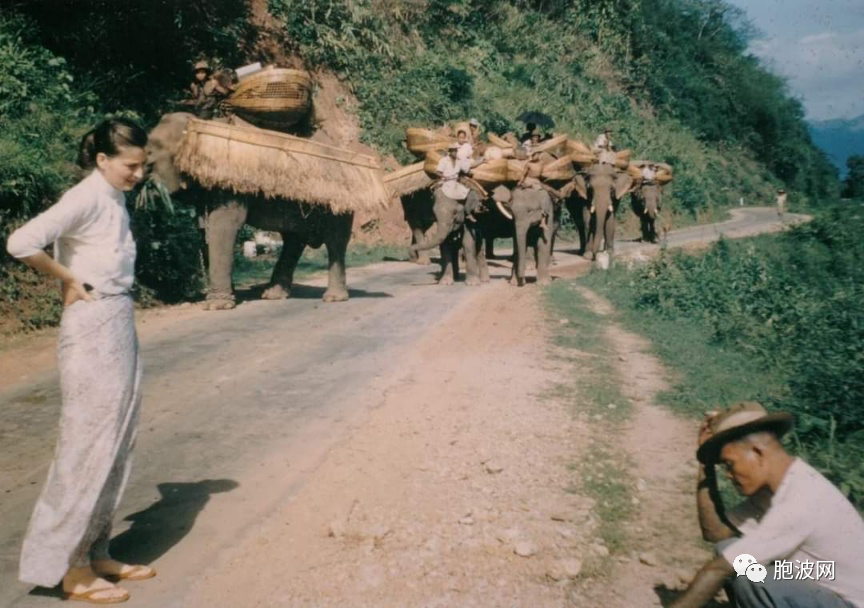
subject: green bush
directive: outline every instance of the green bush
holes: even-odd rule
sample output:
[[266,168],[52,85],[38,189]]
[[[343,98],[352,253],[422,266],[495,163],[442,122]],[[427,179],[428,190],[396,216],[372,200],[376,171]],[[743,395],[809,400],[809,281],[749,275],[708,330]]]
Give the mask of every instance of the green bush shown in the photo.
[[797,436],[801,452],[830,475],[858,504],[864,506],[864,373],[864,269],[860,262],[864,254],[864,215],[854,207],[838,205],[824,211],[811,223],[798,226],[779,236],[766,236],[744,242],[721,241],[701,256],[666,253],[633,274],[613,280],[607,289],[618,292],[618,299],[638,312],[641,318],[696,323],[718,349],[732,351],[748,358],[756,366],[782,379],[780,385],[767,391],[768,404],[793,412],[798,417]]

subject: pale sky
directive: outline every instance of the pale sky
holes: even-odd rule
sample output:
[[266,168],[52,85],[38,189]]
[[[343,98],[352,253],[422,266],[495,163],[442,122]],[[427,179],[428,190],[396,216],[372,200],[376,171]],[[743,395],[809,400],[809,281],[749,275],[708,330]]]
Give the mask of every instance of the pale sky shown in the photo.
[[809,120],[825,120],[835,118],[851,118],[864,114],[864,0],[726,0],[731,4],[744,9],[755,27],[763,33],[762,37],[751,42],[751,51],[774,72],[787,77],[792,94],[802,100]]

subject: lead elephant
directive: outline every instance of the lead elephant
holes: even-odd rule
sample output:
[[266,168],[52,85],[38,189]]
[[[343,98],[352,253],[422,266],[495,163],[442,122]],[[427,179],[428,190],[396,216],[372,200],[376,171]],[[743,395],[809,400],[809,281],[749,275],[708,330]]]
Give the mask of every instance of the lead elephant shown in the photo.
[[641,235],[642,241],[653,243],[657,243],[656,220],[661,208],[662,200],[662,186],[654,182],[643,182],[635,188],[631,195],[631,208],[640,220]]
[[186,113],[172,113],[164,116],[150,134],[148,146],[148,168],[151,174],[160,180],[179,201],[194,205],[203,218],[208,252],[209,284],[205,306],[208,310],[235,308],[232,272],[235,241],[239,229],[245,223],[261,229],[281,233],[284,245],[268,286],[262,294],[263,299],[279,299],[289,297],[297,264],[306,246],[317,248],[323,244],[327,247],[329,268],[328,286],[323,297],[325,302],[346,301],[349,296],[346,284],[345,256],[352,229],[353,213],[335,214],[326,206],[306,204],[291,200],[240,194],[218,189],[207,190],[193,181],[185,181],[173,162],[188,121],[194,115]]
[[535,257],[537,272],[537,283],[542,286],[551,283],[550,271],[552,251],[560,214],[550,194],[545,189],[521,188],[513,189],[511,208],[514,221],[514,260],[511,280],[518,286],[523,286],[525,282],[525,271],[527,256],[527,248],[531,245],[535,250]]
[[[427,234],[436,222],[434,211],[434,194],[430,189],[424,188],[400,197],[405,219],[411,231],[411,246],[421,243],[427,238]],[[422,251],[409,247],[409,261],[422,265],[427,265],[431,263],[427,249]]]
[[[488,272],[481,246],[481,241],[476,225],[466,226],[465,201],[457,201],[446,196],[439,187],[432,195],[434,201],[432,210],[435,218],[435,232],[428,238],[423,237],[421,241],[411,246],[411,251],[418,252],[439,247],[441,255],[441,272],[438,283],[442,285],[451,285],[459,278],[459,249],[464,249],[466,262],[466,285],[476,285],[489,280]],[[474,198],[478,195],[472,190],[468,196]],[[471,204],[479,207],[479,200],[475,199]]]
[[583,254],[587,259],[594,260],[601,249],[601,242],[604,243],[605,250],[611,253],[614,249],[615,218],[614,209],[620,199],[629,191],[633,184],[633,177],[626,172],[616,170],[612,164],[594,164],[583,175],[579,173],[573,181],[575,193],[581,198],[589,202],[587,233],[587,240]]

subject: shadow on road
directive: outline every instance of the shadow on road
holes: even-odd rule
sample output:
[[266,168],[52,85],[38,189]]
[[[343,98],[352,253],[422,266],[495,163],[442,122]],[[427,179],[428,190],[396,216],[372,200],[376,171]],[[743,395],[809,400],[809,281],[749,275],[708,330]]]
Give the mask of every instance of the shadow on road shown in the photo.
[[[321,300],[326,290],[326,287],[313,286],[294,283],[291,289],[291,299],[297,299],[304,300],[308,299]],[[259,301],[264,290],[268,288],[269,284],[262,284],[242,289],[235,289],[235,296],[237,304],[254,301]],[[349,297],[361,299],[366,298],[392,298],[392,294],[385,292],[376,292],[349,288]]]
[[235,489],[240,486],[236,481],[228,479],[219,479],[194,482],[168,482],[157,485],[162,498],[146,509],[130,515],[124,519],[133,523],[129,529],[112,539],[110,549],[113,558],[128,563],[150,564],[166,553],[186,536],[192,528],[198,515],[210,499],[211,494],[227,492]]
[[[664,585],[656,585],[654,590],[660,600],[662,607],[671,606],[674,601],[682,595],[683,591],[670,589]],[[705,604],[704,604],[703,608],[731,608],[731,604],[724,602],[717,602],[716,600],[712,600]]]

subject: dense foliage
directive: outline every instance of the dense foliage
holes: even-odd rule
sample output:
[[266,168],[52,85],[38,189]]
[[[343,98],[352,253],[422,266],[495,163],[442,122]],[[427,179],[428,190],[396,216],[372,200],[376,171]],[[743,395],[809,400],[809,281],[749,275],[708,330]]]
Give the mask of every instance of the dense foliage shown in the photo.
[[846,163],[848,171],[846,179],[844,181],[844,188],[842,193],[844,197],[855,198],[859,198],[864,197],[864,156],[858,155],[853,155],[848,158]]
[[760,67],[746,52],[749,31],[736,10],[721,0],[514,0],[492,3],[475,0],[429,0],[394,4],[375,0],[270,0],[271,10],[283,20],[289,39],[313,65],[329,65],[349,81],[363,104],[361,114],[370,142],[409,161],[401,145],[405,126],[435,124],[476,114],[490,130],[518,129],[513,118],[525,109],[541,109],[555,116],[559,130],[591,139],[604,125],[612,125],[620,148],[632,148],[636,155],[670,162],[678,174],[671,205],[692,215],[739,198],[771,200],[770,193],[780,181],[816,199],[837,194],[837,173],[808,137],[800,104],[789,96],[783,81]]
[[704,255],[665,254],[632,275],[619,276],[608,288],[617,292],[620,301],[639,311],[644,323],[657,318],[698,324],[717,347],[738,352],[752,364],[769,371],[780,380],[776,387],[763,386],[763,397],[776,406],[797,414],[800,444],[807,457],[823,468],[864,506],[864,381],[864,268],[859,261],[864,257],[864,214],[854,208],[835,206],[812,222],[795,228],[779,236],[763,237],[747,242],[721,241]]

